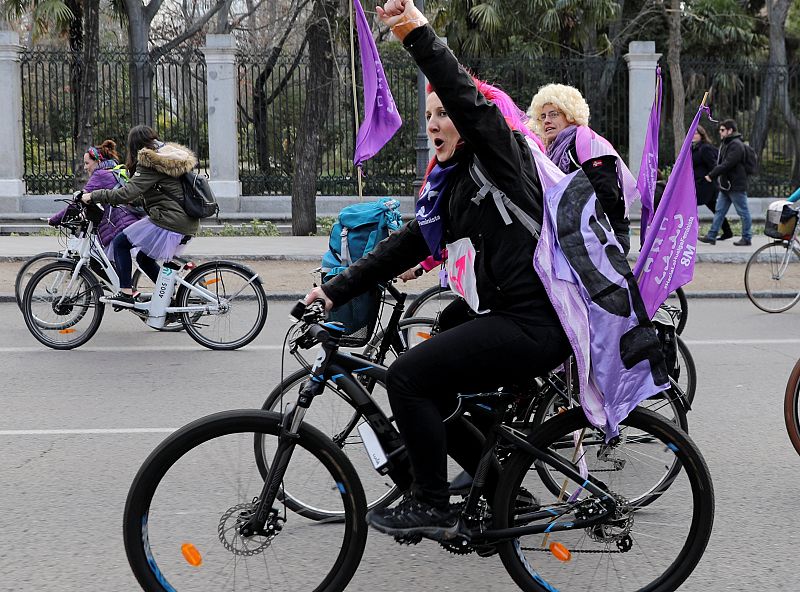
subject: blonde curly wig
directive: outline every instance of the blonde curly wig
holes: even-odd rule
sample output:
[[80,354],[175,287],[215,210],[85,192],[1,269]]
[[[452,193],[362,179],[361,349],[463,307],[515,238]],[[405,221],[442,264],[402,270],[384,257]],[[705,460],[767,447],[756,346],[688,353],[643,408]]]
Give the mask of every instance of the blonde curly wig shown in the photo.
[[552,104],[562,112],[570,124],[583,125],[588,125],[590,116],[590,110],[588,105],[579,90],[571,86],[560,84],[548,84],[541,87],[532,99],[528,112],[529,119],[527,125],[536,134],[543,138],[543,128],[539,116],[544,105]]

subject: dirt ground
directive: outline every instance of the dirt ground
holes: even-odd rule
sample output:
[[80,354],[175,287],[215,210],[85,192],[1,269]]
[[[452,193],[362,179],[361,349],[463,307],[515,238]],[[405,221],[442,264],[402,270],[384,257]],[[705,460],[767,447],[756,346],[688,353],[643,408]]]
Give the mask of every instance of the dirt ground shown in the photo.
[[[303,293],[309,290],[315,281],[319,283],[319,275],[314,273],[316,266],[313,262],[283,261],[249,261],[243,262],[260,274],[268,294],[290,293],[295,294]],[[735,291],[744,293],[744,264],[698,263],[695,268],[694,281],[685,287],[686,293],[713,291]],[[13,294],[16,275],[22,262],[0,262],[0,294]],[[409,293],[417,293],[437,283],[437,273],[431,272],[416,280],[400,285],[401,289]]]

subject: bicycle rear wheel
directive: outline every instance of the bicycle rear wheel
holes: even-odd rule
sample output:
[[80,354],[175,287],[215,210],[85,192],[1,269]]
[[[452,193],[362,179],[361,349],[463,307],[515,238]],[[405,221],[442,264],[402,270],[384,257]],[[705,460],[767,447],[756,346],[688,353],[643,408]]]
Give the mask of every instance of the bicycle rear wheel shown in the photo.
[[305,423],[301,426],[284,480],[285,485],[320,496],[342,508],[342,522],[322,525],[286,511],[277,499],[263,535],[243,536],[238,527],[250,515],[264,484],[255,463],[252,446],[255,434],[269,440],[273,452],[281,430],[281,415],[257,410],[240,410],[220,413],[197,420],[172,434],[151,454],[137,473],[128,495],[124,512],[123,535],[128,562],[143,589],[150,592],[227,590],[234,591],[258,589],[285,592],[331,592],[343,590],[357,569],[366,543],[365,498],[353,466],[325,435]]
[[[542,450],[546,449],[574,467],[581,458],[588,464],[590,480],[613,495],[618,505],[614,515],[591,527],[518,537],[497,546],[505,568],[521,589],[533,592],[564,590],[575,592],[600,590],[670,592],[679,588],[700,561],[711,535],[714,515],[714,495],[712,481],[704,459],[690,438],[674,424],[647,410],[636,409],[622,423],[622,432],[635,431],[651,441],[647,454],[630,449],[624,438],[614,445],[605,447],[601,433],[598,438],[579,407],[549,420],[528,438],[531,444]],[[530,522],[514,505],[521,487],[539,496],[543,508],[557,515],[569,504],[573,506],[572,518],[553,520],[552,524],[568,525],[569,521],[589,517],[600,501],[569,480],[560,496],[544,491],[537,477],[537,459],[523,451],[516,451],[506,466],[498,488],[495,519],[498,528],[520,526]],[[643,486],[648,487],[664,464],[677,464],[683,468],[668,490],[661,493],[657,501],[644,509],[631,504],[630,499]],[[554,479],[564,484],[563,476],[547,465],[546,470],[554,472]],[[585,435],[581,447],[575,446],[575,433]],[[618,467],[610,472],[602,466],[615,463]]]
[[406,350],[433,337],[435,333],[435,320],[428,318],[411,317],[400,319],[397,330],[397,339],[394,339],[385,356],[380,360],[380,349],[385,338],[384,328],[378,328],[363,351],[363,355],[373,362],[387,366]]
[[748,261],[745,271],[745,288],[749,299],[756,307],[766,312],[775,313],[786,311],[795,305],[800,299],[800,254],[792,241],[776,241],[761,247],[755,251]]
[[[182,312],[182,320],[187,333],[200,344],[213,350],[232,350],[245,346],[258,336],[265,323],[267,315],[267,302],[266,295],[259,279],[252,279],[256,274],[244,266],[230,262],[214,262],[201,265],[195,269],[186,277],[185,281],[212,295],[220,307],[220,312],[204,314],[198,317],[196,312]],[[181,285],[176,298],[178,306],[207,306],[210,301]]]
[[[336,383],[328,381],[322,394],[316,397],[307,411],[304,419],[325,433],[348,458],[357,472],[365,492],[368,509],[387,506],[400,496],[401,492],[389,478],[378,473],[373,467],[357,427],[365,422],[365,418],[354,407],[348,394]],[[345,516],[339,505],[329,506],[324,501],[309,497],[304,490],[288,486],[284,488],[285,504],[291,510],[313,520],[330,520],[341,519]],[[299,389],[311,375],[304,369],[300,369],[283,380],[269,395],[261,409],[281,413],[286,404],[297,400]],[[385,413],[391,413],[385,386],[377,380],[372,389],[372,397]],[[255,442],[256,459],[262,476],[266,476],[269,454],[264,448],[264,442],[257,438]]]
[[99,300],[102,295],[102,289],[94,275],[84,267],[73,281],[72,277],[76,265],[74,261],[63,260],[50,263],[35,273],[28,283],[23,298],[23,317],[30,332],[39,342],[54,349],[71,349],[86,343],[98,330],[104,314],[104,306]]
[[794,367],[787,383],[784,401],[784,415],[787,432],[791,442],[798,454],[800,454],[800,359]]
[[58,260],[62,257],[62,253],[58,252],[42,252],[23,263],[18,272],[15,279],[15,299],[20,310],[22,310],[22,305],[25,288],[32,277],[38,270],[45,266]]

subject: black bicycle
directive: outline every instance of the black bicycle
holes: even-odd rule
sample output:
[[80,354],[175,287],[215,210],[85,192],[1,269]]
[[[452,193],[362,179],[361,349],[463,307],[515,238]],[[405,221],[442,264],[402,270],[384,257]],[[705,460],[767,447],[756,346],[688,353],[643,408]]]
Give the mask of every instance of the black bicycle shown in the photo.
[[[435,285],[419,293],[415,299],[410,302],[405,314],[405,318],[416,317],[425,317],[432,318],[455,299],[457,297],[447,286]],[[676,329],[677,334],[682,334],[688,320],[688,300],[682,288],[677,288],[673,294],[677,301],[677,307],[680,312]]]
[[[378,472],[405,490],[412,481],[401,437],[361,382],[360,377],[385,380],[386,368],[339,350],[340,324],[322,322],[322,303],[313,304],[296,327],[289,343],[291,353],[321,345],[310,379],[280,413],[257,410],[226,411],[197,420],[172,434],[150,455],[133,480],[124,511],[124,538],[127,557],[137,579],[145,591],[242,589],[343,591],[358,567],[366,542],[366,499],[357,472],[342,451],[327,436],[303,420],[328,381],[335,381],[355,401],[372,434],[364,437]],[[714,490],[705,461],[689,437],[674,424],[649,411],[637,409],[621,423],[619,435],[609,440],[589,424],[580,407],[555,416],[529,436],[505,424],[521,403],[516,395],[500,391],[459,397],[460,405],[449,421],[465,421],[464,414],[487,414],[491,424],[472,489],[461,506],[458,528],[438,543],[456,553],[499,554],[506,569],[522,590],[636,590],[669,591],[676,590],[698,564],[711,534],[714,512]],[[301,495],[310,503],[339,508],[344,518],[325,522],[312,521],[287,507],[288,491]],[[631,502],[645,488],[650,489],[654,474],[676,463],[682,470],[645,510]],[[485,478],[502,454],[505,458],[497,487],[489,491]],[[541,473],[561,484],[557,496],[541,483]],[[418,543],[417,537],[399,542]]]

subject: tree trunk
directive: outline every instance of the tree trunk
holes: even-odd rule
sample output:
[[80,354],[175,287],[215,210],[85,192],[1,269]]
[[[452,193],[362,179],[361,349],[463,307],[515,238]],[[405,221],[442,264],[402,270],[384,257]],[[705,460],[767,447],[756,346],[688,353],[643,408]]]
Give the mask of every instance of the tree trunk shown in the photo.
[[70,70],[70,85],[72,104],[72,135],[74,139],[79,134],[79,113],[81,101],[80,91],[83,69],[82,52],[84,44],[83,12],[80,0],[65,0],[65,4],[73,14],[73,18],[70,22],[68,30],[68,37],[71,55]]
[[97,55],[99,51],[99,0],[84,0],[83,10],[85,23],[84,29],[85,33],[82,61],[83,65],[80,86],[80,101],[77,116],[78,127],[75,138],[76,146],[76,159],[75,168],[77,189],[85,184],[85,176],[82,166],[83,151],[94,143],[93,132],[93,127],[98,70],[97,65]]
[[778,86],[781,78],[786,79],[787,73],[786,67],[785,26],[790,0],[767,0],[766,5],[769,28],[769,55],[766,74],[762,83],[759,106],[755,117],[754,124],[749,141],[759,159],[764,148],[771,123],[770,113]]
[[153,115],[152,84],[154,73],[150,60],[148,42],[150,23],[146,18],[141,7],[136,7],[137,2],[128,2],[128,30],[130,61],[130,76],[133,125],[144,125],[153,126]]
[[331,96],[333,92],[333,71],[334,67],[329,24],[334,21],[337,0],[314,0],[313,10],[307,25],[307,32],[309,51],[309,71],[306,89],[304,109],[302,113],[295,146],[295,174],[292,189],[292,231],[294,235],[303,236],[316,233],[316,187],[321,158],[321,131],[323,122],[327,120]]
[[681,32],[681,0],[670,0],[670,9],[667,14],[669,32],[668,51],[667,61],[669,66],[670,78],[673,97],[672,112],[672,123],[674,139],[675,158],[677,158],[683,143],[686,132],[685,120],[685,93],[680,62],[682,37]]

